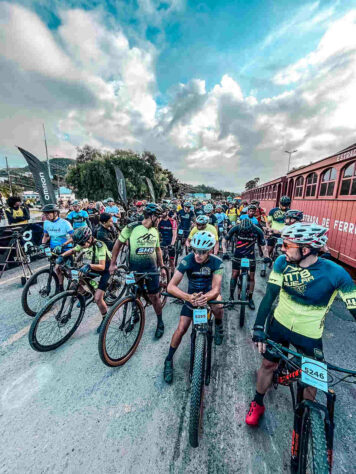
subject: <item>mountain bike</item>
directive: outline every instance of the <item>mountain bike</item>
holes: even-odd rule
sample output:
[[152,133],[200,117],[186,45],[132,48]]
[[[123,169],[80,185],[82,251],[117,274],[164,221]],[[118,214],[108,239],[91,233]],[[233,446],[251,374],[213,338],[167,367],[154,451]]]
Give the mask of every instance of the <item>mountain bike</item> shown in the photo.
[[[356,383],[356,371],[341,368],[326,362],[321,350],[315,349],[313,358],[307,357],[300,353],[284,347],[267,338],[266,342],[269,351],[281,358],[279,365],[273,376],[273,384],[276,389],[278,385],[289,386],[291,392],[294,415],[294,422],[292,438],[291,459],[291,472],[297,474],[311,473],[324,474],[329,474],[332,468],[333,454],[334,422],[334,415],[336,396],[332,387],[341,382]],[[326,404],[303,399],[303,390],[308,386],[312,386],[325,393],[326,398]],[[339,378],[329,372],[331,371],[346,374],[343,378]],[[346,379],[353,376],[352,381]]]
[[[94,279],[102,275],[92,272],[88,274],[84,274],[76,268],[63,265],[62,268],[66,267],[66,271],[70,270],[68,289],[53,296],[41,309],[37,314],[32,323],[29,332],[29,342],[32,349],[41,352],[45,352],[53,350],[57,348],[63,344],[72,336],[79,326],[84,316],[85,310],[94,300],[95,292],[97,288],[97,283]],[[123,293],[125,286],[120,287],[117,280],[113,279],[106,292],[112,295],[113,291],[117,291],[117,298],[120,298]]]
[[243,303],[240,308],[239,320],[239,324],[241,328],[244,326],[246,309],[246,304],[248,304],[249,277],[250,259],[244,258],[239,259],[234,257],[230,257],[232,261],[234,261],[240,264],[240,272],[238,278],[237,284],[238,290],[238,299]]
[[[209,385],[211,376],[211,364],[214,314],[211,310],[211,305],[220,305],[224,307],[230,307],[236,305],[244,305],[248,302],[238,301],[226,301],[212,300],[208,302],[208,308],[194,308],[193,313],[191,339],[190,370],[191,393],[190,406],[189,431],[189,442],[192,447],[198,447],[199,443],[199,439],[203,422],[203,410],[204,386]],[[166,293],[167,296],[178,299],[168,293]]]
[[[176,242],[175,243],[175,266],[177,266],[178,262],[178,258],[183,255],[186,240],[185,231],[182,229],[178,229]],[[187,255],[187,248],[186,250],[185,249]]]
[[[164,307],[167,297],[163,295],[167,288],[169,277],[168,268],[162,267],[160,272],[147,272],[143,273],[135,272],[124,272],[126,276],[126,295],[116,302],[108,313],[103,323],[101,331],[99,336],[98,347],[100,357],[103,363],[111,367],[118,367],[124,365],[134,354],[141,340],[145,324],[145,308],[151,304],[148,294],[145,280],[149,279],[154,276],[160,276],[161,298],[161,303]],[[163,272],[165,276],[162,277]]]

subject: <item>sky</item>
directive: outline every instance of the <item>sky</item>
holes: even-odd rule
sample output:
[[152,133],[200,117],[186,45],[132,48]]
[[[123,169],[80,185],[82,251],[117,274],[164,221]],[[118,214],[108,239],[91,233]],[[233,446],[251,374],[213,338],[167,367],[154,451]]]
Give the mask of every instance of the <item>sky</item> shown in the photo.
[[41,159],[45,158],[42,123],[46,126],[49,155],[76,158],[76,147],[87,144],[105,150],[130,149],[136,152],[150,151],[183,182],[210,185],[221,189],[241,191],[248,180],[258,177],[264,182],[286,174],[288,163],[287,150],[298,150],[292,157],[292,166],[299,166],[326,157],[356,142],[356,0],[335,1],[271,0],[228,1],[146,0],[24,0],[0,1],[0,167],[5,166],[4,156],[8,156],[10,166],[24,166],[25,162],[15,147],[20,145]]

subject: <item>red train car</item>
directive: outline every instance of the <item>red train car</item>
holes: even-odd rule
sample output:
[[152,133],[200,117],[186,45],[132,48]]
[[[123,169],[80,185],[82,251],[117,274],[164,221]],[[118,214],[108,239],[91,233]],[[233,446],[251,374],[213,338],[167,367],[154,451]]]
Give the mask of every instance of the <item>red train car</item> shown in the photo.
[[249,200],[254,199],[260,200],[262,206],[268,211],[277,205],[281,195],[289,195],[292,199],[291,208],[302,210],[304,214],[304,222],[315,222],[330,228],[328,246],[333,257],[356,269],[356,142],[355,144],[333,155],[293,171],[284,176],[243,193],[241,197]]

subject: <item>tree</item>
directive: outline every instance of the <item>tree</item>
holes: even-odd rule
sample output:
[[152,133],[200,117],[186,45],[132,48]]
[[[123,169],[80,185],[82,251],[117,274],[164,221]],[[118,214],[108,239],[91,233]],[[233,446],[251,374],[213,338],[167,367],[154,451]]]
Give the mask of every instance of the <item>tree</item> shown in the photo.
[[77,146],[77,155],[76,159],[77,163],[84,163],[98,159],[102,158],[102,152],[94,148],[89,145],[85,145],[81,148]]
[[249,181],[245,184],[245,189],[248,190],[255,188],[260,180],[260,178],[258,177],[255,178]]

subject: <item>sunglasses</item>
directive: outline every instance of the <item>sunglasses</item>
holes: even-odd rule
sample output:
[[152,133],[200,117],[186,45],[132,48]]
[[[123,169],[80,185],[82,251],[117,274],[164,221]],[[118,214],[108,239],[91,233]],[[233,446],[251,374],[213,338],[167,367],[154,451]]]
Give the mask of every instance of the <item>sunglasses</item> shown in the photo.
[[293,248],[297,248],[301,247],[297,244],[290,243],[283,241],[282,248],[284,248],[288,250],[288,249]]
[[207,255],[209,252],[209,251],[194,249],[193,248],[193,253],[201,256]]

